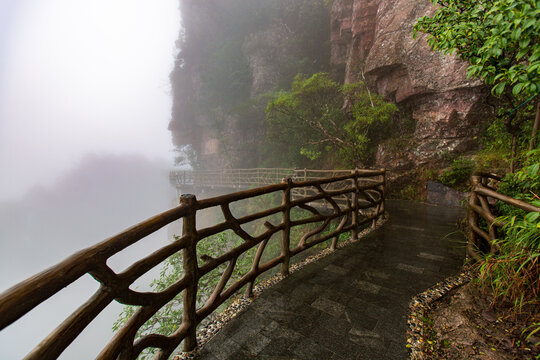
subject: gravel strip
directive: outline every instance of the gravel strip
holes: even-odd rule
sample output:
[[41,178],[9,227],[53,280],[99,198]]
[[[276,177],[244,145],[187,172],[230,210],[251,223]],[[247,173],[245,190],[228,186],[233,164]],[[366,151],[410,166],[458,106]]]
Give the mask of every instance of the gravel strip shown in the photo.
[[450,277],[412,298],[409,307],[407,338],[406,348],[408,348],[411,360],[419,360],[428,359],[422,350],[423,343],[424,323],[423,318],[431,308],[434,302],[439,300],[451,291],[460,287],[468,283],[472,280],[472,271],[469,269],[465,269],[458,275]]
[[[197,335],[197,341],[198,347],[194,350],[188,353],[182,353],[174,357],[173,360],[179,360],[194,359],[201,348],[206,343],[215,335],[219,332],[224,325],[243,311],[266,289],[285,278],[279,273],[270,278],[259,283],[253,288],[253,298],[248,298],[241,296],[237,298],[224,310],[220,313],[209,317],[209,321],[198,330]],[[334,252],[329,247],[290,266],[290,273],[297,271],[308,264],[316,261]],[[337,248],[343,248],[359,240],[370,233],[379,228],[388,220],[388,213],[386,213],[377,220],[375,230],[371,226],[358,233],[358,240],[350,239],[337,244]]]

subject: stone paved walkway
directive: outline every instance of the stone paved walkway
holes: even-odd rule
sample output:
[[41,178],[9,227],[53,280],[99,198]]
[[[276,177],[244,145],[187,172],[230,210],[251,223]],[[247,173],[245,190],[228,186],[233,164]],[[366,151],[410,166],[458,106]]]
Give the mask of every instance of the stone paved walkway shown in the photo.
[[230,322],[211,340],[203,347],[197,359],[201,360],[284,359],[359,359],[406,359],[408,355],[405,345],[407,307],[411,297],[449,276],[457,274],[463,262],[465,252],[463,235],[457,231],[455,224],[461,213],[458,209],[440,207],[402,201],[387,201],[390,220],[381,228],[361,240],[301,269],[265,291],[243,312]]

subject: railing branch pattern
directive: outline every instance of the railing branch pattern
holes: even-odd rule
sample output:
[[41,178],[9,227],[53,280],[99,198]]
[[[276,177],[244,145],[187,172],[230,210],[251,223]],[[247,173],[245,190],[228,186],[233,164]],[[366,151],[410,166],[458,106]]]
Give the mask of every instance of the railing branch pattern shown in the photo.
[[[469,228],[467,252],[475,261],[481,261],[481,253],[495,254],[499,249],[496,241],[499,234],[498,229],[504,226],[504,222],[497,218],[492,206],[497,200],[529,212],[540,212],[540,208],[528,203],[497,192],[496,189],[496,184],[502,180],[498,175],[488,173],[478,172],[472,176],[473,186],[469,200],[468,224]],[[487,225],[487,231],[480,226],[480,218],[484,219]]]
[[[350,231],[355,240],[360,226],[376,221],[384,212],[385,170],[358,170],[338,175],[328,172],[332,177],[312,180],[307,170],[303,170],[299,182],[288,176],[279,183],[198,201],[194,195],[182,195],[179,206],[140,223],[111,238],[75,254],[58,264],[16,285],[0,295],[0,330],[16,321],[32,309],[84,275],[89,274],[101,284],[96,293],[73,313],[33,350],[27,355],[26,359],[56,359],[98,314],[114,300],[127,305],[139,306],[132,317],[119,329],[106,347],[98,354],[98,359],[136,359],[146,348],[159,348],[154,359],[167,359],[182,341],[185,352],[197,347],[196,327],[220,305],[245,286],[247,296],[252,296],[255,282],[261,274],[279,265],[283,276],[288,276],[292,257],[318,244],[332,239],[331,248],[336,249],[339,234]],[[106,264],[109,258],[148,235],[178,219],[182,219],[182,235],[170,244],[135,262],[121,273],[116,273]],[[138,292],[129,288],[139,277],[181,250],[183,274],[174,284],[159,292]],[[184,312],[175,331],[170,335],[146,334],[136,340],[138,330],[155,314],[181,293]],[[281,205],[243,216],[235,216],[231,210],[231,203],[278,192],[282,193]],[[223,254],[211,255],[198,252],[196,244],[224,231],[231,231],[243,241]],[[220,272],[219,279],[210,295],[202,305],[198,305],[199,279],[215,270]],[[210,208],[220,210],[224,221],[198,230],[196,224],[197,212]],[[234,282],[232,275],[241,256],[252,249],[256,252],[249,270]],[[271,238],[281,232],[280,254],[262,263],[263,255]],[[312,223],[313,228],[303,234],[296,245],[291,248],[291,228]],[[264,231],[256,236],[243,229],[241,225],[264,220]],[[303,209],[307,215],[299,219],[292,219],[291,212],[294,208]],[[269,179],[264,168],[255,174],[256,179]],[[264,219],[282,213],[278,224]],[[279,176],[284,172],[272,168],[271,174]],[[338,225],[333,229],[329,228],[332,222]]]

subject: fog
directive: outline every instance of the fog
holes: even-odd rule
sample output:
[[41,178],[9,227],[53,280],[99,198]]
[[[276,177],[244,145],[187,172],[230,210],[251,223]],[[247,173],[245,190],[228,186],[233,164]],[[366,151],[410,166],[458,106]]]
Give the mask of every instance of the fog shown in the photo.
[[171,158],[171,139],[167,129],[171,107],[169,73],[172,68],[180,22],[177,0],[98,0],[94,1],[72,0],[0,0],[0,161],[3,176],[0,177],[0,199],[19,197],[35,183],[50,185],[59,175],[68,171],[86,153],[144,154],[148,158]]
[[[167,129],[171,107],[169,76],[177,50],[174,45],[181,27],[177,0],[144,1],[140,0],[0,0],[0,292],[31,275],[62,260],[72,253],[102,240],[175,204],[175,193],[168,183],[168,174],[173,162],[171,136]],[[23,356],[97,289],[97,282],[86,276],[37,308],[19,321],[0,332],[0,359],[17,359]],[[111,325],[122,306],[115,303],[104,312],[63,355],[64,359],[93,359],[112,334]],[[168,241],[168,229],[164,229],[109,261],[114,270],[120,270]],[[149,279],[142,279],[139,285],[144,287]]]
[[[175,192],[168,185],[168,164],[147,160],[138,155],[126,156],[94,156],[85,157],[77,167],[63,177],[51,187],[34,189],[18,200],[0,203],[0,292],[19,281],[62,260],[77,250],[87,247],[172,206]],[[97,288],[98,282],[87,276],[46,302],[21,320],[0,332],[0,359],[20,359],[79,305],[86,301]],[[75,358],[93,359],[112,335],[111,326],[122,307],[115,303],[106,310],[73,347],[66,352],[62,358],[67,359]],[[107,263],[116,271],[122,270],[148,253],[167,243],[169,229],[165,228],[115,256]],[[150,279],[144,279],[138,283],[144,286]]]

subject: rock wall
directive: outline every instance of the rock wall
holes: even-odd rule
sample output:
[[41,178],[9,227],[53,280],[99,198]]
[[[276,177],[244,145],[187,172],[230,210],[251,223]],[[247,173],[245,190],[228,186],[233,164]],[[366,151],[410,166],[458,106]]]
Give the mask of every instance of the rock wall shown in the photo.
[[481,123],[494,110],[485,102],[490,93],[479,82],[466,78],[466,63],[453,56],[445,56],[430,49],[423,34],[413,40],[412,31],[414,23],[420,17],[434,12],[434,6],[427,0],[334,0],[331,17],[331,63],[334,75],[347,83],[365,79],[370,86],[380,94],[395,102],[401,109],[400,120],[403,124],[411,121],[414,125],[410,135],[410,142],[396,151],[386,144],[380,145],[375,160],[377,164],[393,169],[406,169],[435,162],[443,153],[466,152],[475,148],[477,135],[481,128]]

